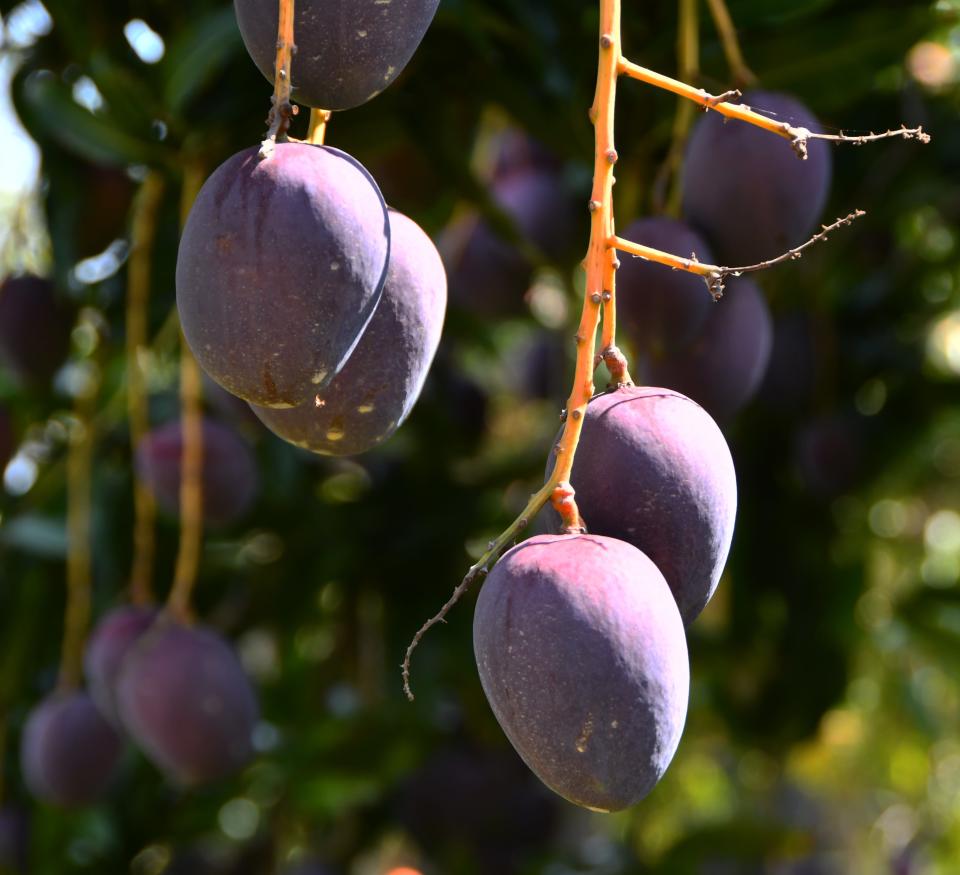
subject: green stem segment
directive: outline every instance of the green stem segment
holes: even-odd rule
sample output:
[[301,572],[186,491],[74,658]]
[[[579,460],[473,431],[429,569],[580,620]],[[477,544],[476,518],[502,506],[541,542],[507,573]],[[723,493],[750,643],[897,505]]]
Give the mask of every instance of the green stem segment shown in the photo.
[[58,687],[64,691],[79,687],[82,677],[83,650],[91,614],[91,595],[92,565],[90,544],[91,528],[91,475],[94,437],[92,416],[97,394],[95,386],[84,387],[75,400],[73,421],[70,428],[67,464],[67,525],[68,543],[67,566],[67,597]]
[[[181,404],[181,424],[183,431],[183,451],[181,461],[180,515],[180,538],[173,583],[167,602],[167,610],[181,622],[190,622],[192,618],[192,593],[197,579],[203,538],[203,497],[202,476],[203,454],[202,405],[202,386],[199,368],[181,332],[180,384]],[[188,163],[184,180],[181,205],[181,228],[185,225],[191,208],[204,179],[204,171],[200,165]]]

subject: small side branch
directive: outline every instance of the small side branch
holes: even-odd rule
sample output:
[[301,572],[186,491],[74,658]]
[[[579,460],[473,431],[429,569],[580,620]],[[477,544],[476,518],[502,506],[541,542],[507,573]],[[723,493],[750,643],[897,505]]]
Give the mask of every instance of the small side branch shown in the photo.
[[635,256],[703,277],[712,296],[717,300],[722,296],[726,279],[766,269],[788,261],[799,259],[805,250],[816,243],[827,240],[830,233],[841,227],[849,225],[857,219],[865,215],[865,211],[858,209],[828,225],[821,226],[821,231],[815,234],[804,243],[774,258],[753,265],[731,267],[702,263],[697,260],[695,254],[688,258],[661,251],[614,236],[608,240],[608,246]]
[[861,145],[879,140],[893,138],[901,138],[907,140],[916,140],[923,144],[928,144],[931,140],[931,136],[920,126],[911,129],[901,124],[900,128],[878,133],[871,132],[865,135],[856,135],[844,134],[841,130],[840,134],[831,134],[811,132],[806,132],[807,139],[815,139]]
[[923,143],[929,142],[930,137],[921,127],[911,128],[902,127],[898,129],[864,135],[831,134],[817,133],[762,114],[743,104],[728,102],[741,96],[739,91],[732,91],[719,95],[713,95],[680,81],[640,66],[622,58],[619,64],[619,73],[668,91],[698,104],[706,111],[713,110],[726,117],[745,122],[788,140],[799,158],[807,158],[807,144],[812,138],[858,145],[876,140],[891,138],[915,139]]
[[297,112],[297,108],[291,104],[290,99],[292,87],[291,72],[293,55],[296,51],[294,40],[294,22],[295,0],[279,0],[279,14],[277,52],[275,63],[274,93],[272,99],[272,106],[267,120],[269,129],[260,147],[259,156],[262,160],[268,158],[273,154],[276,143],[284,141],[292,118]]
[[503,550],[519,536],[551,496],[553,492],[553,485],[548,481],[539,491],[532,496],[523,511],[504,532],[488,545],[488,549],[469,570],[461,582],[454,590],[451,596],[438,612],[420,627],[407,648],[402,666],[403,689],[408,700],[412,702],[415,698],[410,683],[411,661],[413,653],[426,633],[434,626],[445,621],[445,617],[476,580],[484,578]]

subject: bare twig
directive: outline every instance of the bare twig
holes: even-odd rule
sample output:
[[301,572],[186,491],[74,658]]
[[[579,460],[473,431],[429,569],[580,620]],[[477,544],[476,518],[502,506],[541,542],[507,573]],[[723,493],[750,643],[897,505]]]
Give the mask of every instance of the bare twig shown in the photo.
[[267,120],[269,128],[260,148],[259,155],[261,159],[269,158],[273,153],[276,143],[284,140],[292,117],[297,114],[297,108],[290,103],[292,85],[291,76],[292,58],[297,49],[294,40],[294,22],[295,0],[278,0],[279,6],[277,52],[275,66],[274,93],[272,99],[272,106]]
[[408,646],[402,665],[403,689],[408,701],[414,701],[414,696],[410,683],[411,658],[413,653],[426,633],[434,626],[445,621],[445,617],[476,580],[484,578],[505,547],[516,539],[546,502],[553,492],[554,487],[549,480],[542,488],[532,496],[523,511],[500,536],[489,544],[487,550],[469,570],[461,582],[454,590],[451,596],[438,612],[420,627]]
[[794,126],[785,121],[779,121],[753,109],[745,104],[732,103],[723,98],[734,95],[739,96],[739,92],[730,92],[720,95],[713,95],[680,81],[640,66],[622,58],[619,64],[620,73],[675,94],[698,104],[706,110],[715,111],[724,116],[748,123],[789,140],[796,154],[802,159],[807,158],[807,142],[813,138],[859,145],[871,141],[895,137],[918,140],[923,143],[929,142],[930,137],[921,127],[909,128],[902,126],[898,129],[864,135],[830,134],[812,132],[807,128]]
[[841,132],[837,134],[816,133],[807,131],[805,136],[809,139],[819,139],[828,141],[849,143],[855,145],[861,145],[878,140],[898,137],[908,140],[914,139],[924,144],[930,143],[931,137],[921,126],[911,129],[901,124],[900,128],[878,133],[871,132],[865,135],[851,135]]
[[821,230],[801,245],[793,248],[774,258],[752,265],[732,267],[715,265],[699,262],[694,254],[689,259],[641,245],[615,236],[608,241],[610,246],[632,255],[700,276],[704,279],[711,294],[716,299],[722,297],[726,278],[763,270],[788,261],[799,259],[807,248],[818,242],[826,240],[831,232],[843,226],[850,225],[855,220],[865,215],[865,211],[858,209],[828,225],[821,226]]

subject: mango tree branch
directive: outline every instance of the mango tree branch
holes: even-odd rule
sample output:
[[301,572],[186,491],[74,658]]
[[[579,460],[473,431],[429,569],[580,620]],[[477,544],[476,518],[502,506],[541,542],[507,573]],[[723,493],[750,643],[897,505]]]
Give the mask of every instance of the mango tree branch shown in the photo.
[[[131,444],[134,451],[149,429],[147,396],[142,361],[148,346],[148,309],[153,249],[156,232],[157,218],[163,195],[163,179],[157,171],[151,171],[147,175],[137,196],[132,223],[132,242],[128,272],[126,319],[127,404]],[[146,486],[134,467],[134,528],[133,539],[134,553],[130,577],[130,594],[134,604],[148,604],[152,599],[152,577],[155,546],[154,530],[156,507],[152,491]]]
[[93,433],[92,414],[96,400],[98,380],[93,379],[80,388],[74,402],[74,414],[69,430],[67,460],[67,596],[58,686],[65,691],[79,686],[82,676],[83,650],[91,614],[91,475],[93,448]]
[[[600,0],[600,45],[596,94],[589,114],[595,129],[594,183],[589,206],[592,220],[590,242],[584,264],[587,276],[582,313],[576,336],[577,359],[573,386],[568,400],[563,432],[554,450],[556,458],[551,475],[538,492],[533,495],[521,515],[494,541],[457,587],[448,601],[416,634],[406,652],[402,668],[405,695],[412,701],[414,697],[410,685],[410,668],[412,653],[426,632],[441,621],[476,579],[485,575],[505,547],[511,543],[549,499],[561,517],[563,532],[583,531],[583,526],[569,481],[586,407],[594,392],[596,339],[602,311],[605,319],[613,320],[613,278],[617,255],[608,244],[614,233],[612,196],[613,168],[617,158],[614,142],[614,113],[620,49],[620,0]],[[625,360],[621,357],[623,379],[629,381]]]
[[898,129],[865,135],[829,134],[813,132],[806,128],[794,126],[786,121],[780,121],[755,111],[747,105],[727,102],[740,96],[740,91],[731,91],[715,96],[680,81],[640,66],[622,58],[619,65],[620,73],[675,94],[698,104],[706,110],[713,110],[726,117],[746,122],[788,140],[799,157],[804,160],[807,155],[807,143],[811,138],[858,145],[877,140],[895,137],[918,140],[923,143],[929,142],[930,136],[921,127],[909,128],[902,126]]
[[[202,404],[202,386],[199,368],[181,332],[180,382],[182,442],[180,501],[180,537],[173,584],[167,602],[168,611],[184,623],[192,620],[191,597],[198,573],[203,533],[203,500],[202,477],[203,455]],[[185,223],[191,207],[205,175],[199,166],[191,164],[187,168],[184,181],[181,208],[181,228]]]
[[724,54],[734,82],[739,86],[750,86],[756,82],[756,77],[749,68],[746,63],[740,47],[734,23],[724,0],[707,0],[711,16],[720,38]]
[[763,270],[788,261],[799,259],[807,248],[818,242],[827,240],[830,233],[843,226],[850,225],[855,220],[865,215],[864,211],[858,209],[828,225],[821,226],[821,230],[801,245],[791,249],[776,257],[752,265],[732,267],[722,266],[699,262],[694,252],[689,258],[665,252],[614,236],[608,240],[608,246],[635,256],[703,277],[711,294],[718,300],[722,295],[726,278]]
[[277,53],[275,63],[274,93],[272,99],[272,105],[268,118],[268,131],[261,145],[259,155],[261,159],[268,158],[272,155],[276,142],[284,140],[292,117],[298,110],[290,102],[292,83],[291,77],[292,57],[296,50],[294,39],[294,22],[295,0],[278,0],[279,6]]

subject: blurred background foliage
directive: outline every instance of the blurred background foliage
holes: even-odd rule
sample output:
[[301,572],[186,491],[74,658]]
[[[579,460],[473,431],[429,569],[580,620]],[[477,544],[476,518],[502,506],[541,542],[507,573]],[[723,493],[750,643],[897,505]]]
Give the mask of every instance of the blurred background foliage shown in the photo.
[[[732,555],[716,598],[689,632],[693,681],[688,726],[671,770],[646,802],[616,817],[589,814],[543,792],[512,754],[482,696],[472,656],[470,598],[425,640],[414,663],[415,704],[402,699],[398,666],[408,640],[536,487],[572,372],[572,330],[587,232],[585,211],[566,259],[544,265],[521,307],[498,319],[452,301],[440,354],[416,412],[389,444],[354,461],[313,458],[269,435],[239,407],[210,390],[210,414],[231,423],[254,446],[262,482],[256,505],[240,522],[207,532],[197,598],[200,615],[233,639],[263,698],[258,760],[233,781],[185,794],[132,752],[114,794],[95,808],[69,813],[31,803],[20,781],[16,753],[24,714],[54,683],[64,604],[64,448],[72,392],[83,368],[100,371],[94,489],[95,611],[122,600],[131,557],[132,465],[124,402],[124,305],[131,206],[148,167],[160,171],[166,185],[152,267],[149,372],[151,422],[159,425],[177,416],[176,324],[172,320],[180,174],[187,159],[213,167],[261,137],[271,89],[245,54],[226,2],[0,0],[5,30],[1,63],[19,120],[39,148],[39,159],[3,130],[2,272],[47,274],[79,316],[69,357],[49,383],[25,384],[10,369],[0,374],[0,396],[17,439],[0,498],[0,719],[4,732],[0,850],[28,827],[30,871],[38,873],[333,872],[380,875],[405,864],[426,873],[703,873],[949,875],[960,867],[960,256],[956,234],[960,207],[960,4],[952,0],[730,0],[745,52],[763,87],[797,94],[832,129],[862,131],[922,123],[935,137],[928,147],[901,141],[835,149],[835,177],[825,219],[863,207],[869,215],[805,257],[760,277],[777,325],[773,364],[758,399],[725,428],[738,469],[740,508]],[[464,211],[479,210],[507,236],[516,234],[488,193],[491,142],[506,125],[532,132],[562,160],[562,185],[582,203],[589,188],[597,9],[584,0],[444,0],[424,43],[398,82],[370,104],[334,117],[327,140],[368,165],[389,201],[436,237]],[[675,98],[624,80],[617,109],[619,225],[655,208],[653,182],[670,146]],[[676,3],[624,3],[624,46],[629,58],[667,73],[676,72]],[[721,47],[703,10],[700,84],[716,93],[730,85]],[[170,580],[176,548],[176,520],[159,521],[158,580]]]

